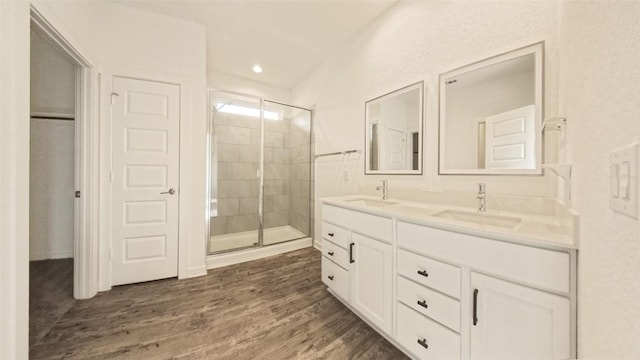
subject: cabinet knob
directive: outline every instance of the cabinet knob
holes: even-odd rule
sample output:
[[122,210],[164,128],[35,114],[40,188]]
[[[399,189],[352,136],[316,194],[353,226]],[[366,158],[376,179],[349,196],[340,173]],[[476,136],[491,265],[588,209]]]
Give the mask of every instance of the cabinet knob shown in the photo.
[[417,304],[425,308],[428,308],[428,305],[425,300],[419,300],[418,299]]
[[334,278],[334,276],[333,275],[329,275],[328,278],[328,279],[332,281]]
[[333,256],[334,254],[334,252],[333,251],[329,251],[328,254],[328,255]]
[[427,277],[429,276],[428,272],[425,270],[418,270],[417,273],[422,276]]
[[424,339],[418,339],[417,342],[426,349],[428,349],[428,345],[426,341],[426,339],[422,338]]
[[334,235],[335,234],[331,232],[327,234],[329,235],[327,236],[333,237]]

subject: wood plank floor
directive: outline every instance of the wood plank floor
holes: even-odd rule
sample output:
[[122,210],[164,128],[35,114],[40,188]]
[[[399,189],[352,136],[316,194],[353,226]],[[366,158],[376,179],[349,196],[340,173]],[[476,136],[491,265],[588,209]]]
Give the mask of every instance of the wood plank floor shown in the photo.
[[206,276],[180,281],[173,279],[117,287],[92,299],[72,302],[72,306],[32,344],[30,354],[31,359],[314,359],[407,359],[404,355],[357,317],[327,292],[320,278],[320,252],[313,247],[263,259],[213,270]]
[[60,259],[58,260],[47,260],[30,262],[30,295],[29,310],[30,314],[29,319],[29,344],[36,344],[51,328],[60,318],[72,308],[75,302],[73,298],[73,259]]

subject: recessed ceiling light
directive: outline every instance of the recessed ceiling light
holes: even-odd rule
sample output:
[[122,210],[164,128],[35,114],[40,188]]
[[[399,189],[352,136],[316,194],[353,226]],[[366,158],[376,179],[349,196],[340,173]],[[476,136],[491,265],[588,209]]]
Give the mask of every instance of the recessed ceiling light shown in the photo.
[[253,66],[252,70],[256,73],[261,73],[263,70],[261,66],[257,64]]

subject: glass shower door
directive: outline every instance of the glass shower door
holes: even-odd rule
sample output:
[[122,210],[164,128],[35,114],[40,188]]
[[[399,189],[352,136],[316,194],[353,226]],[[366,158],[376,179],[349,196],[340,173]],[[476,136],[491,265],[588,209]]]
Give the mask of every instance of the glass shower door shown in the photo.
[[210,162],[209,167],[209,211],[210,221],[208,253],[219,253],[258,246],[260,225],[259,208],[260,184],[258,174],[261,161],[261,131],[260,110],[261,104],[259,99],[220,92],[210,93],[211,110],[209,133]]
[[264,100],[264,204],[263,213],[264,219],[263,244],[268,245],[306,237],[310,235],[311,168],[310,137],[311,125],[311,114],[309,110]]
[[311,215],[312,200],[311,161],[311,110],[245,96],[217,91],[210,94],[211,110],[209,133],[210,160],[209,165],[209,230],[208,253],[219,253],[278,243],[308,237],[313,226]]

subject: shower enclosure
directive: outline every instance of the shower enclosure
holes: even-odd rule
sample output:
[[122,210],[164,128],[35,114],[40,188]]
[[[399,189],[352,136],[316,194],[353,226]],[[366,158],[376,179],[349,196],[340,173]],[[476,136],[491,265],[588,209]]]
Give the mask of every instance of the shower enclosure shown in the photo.
[[270,245],[308,237],[313,226],[311,216],[312,195],[311,158],[311,110],[235,93],[219,91],[210,91],[209,151],[208,228],[208,253],[213,254]]

